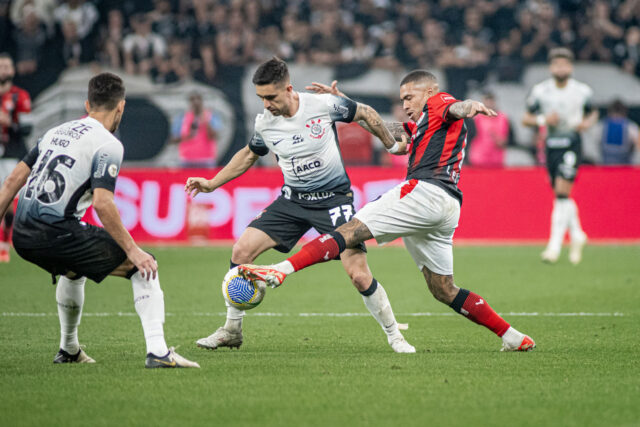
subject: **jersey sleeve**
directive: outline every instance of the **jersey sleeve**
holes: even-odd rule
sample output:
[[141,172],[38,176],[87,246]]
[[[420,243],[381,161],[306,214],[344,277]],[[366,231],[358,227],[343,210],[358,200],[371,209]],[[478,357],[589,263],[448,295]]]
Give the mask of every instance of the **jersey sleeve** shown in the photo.
[[321,96],[326,96],[326,104],[331,120],[335,122],[352,122],[357,110],[357,103],[350,99],[330,94]]
[[585,101],[583,109],[584,115],[588,114],[592,112],[594,108],[593,103],[593,92],[591,88],[587,87],[586,88]]
[[91,175],[90,181],[92,189],[99,188],[103,188],[113,192],[115,188],[117,178],[121,165],[123,157],[123,148],[121,144],[113,142],[102,145],[95,152],[92,160]]
[[532,114],[539,113],[540,111],[540,103],[536,87],[534,87],[530,92],[526,99],[526,108],[528,112]]
[[250,150],[259,156],[263,156],[269,153],[269,148],[267,147],[265,142],[258,132],[255,132],[254,135],[248,145]]
[[428,102],[433,110],[435,115],[441,117],[443,121],[449,121],[447,114],[450,108],[454,103],[459,102],[456,98],[449,94],[444,92],[442,92],[430,98]]
[[37,160],[39,154],[39,150],[38,145],[40,141],[39,139],[38,144],[35,145],[22,159],[22,161],[27,164],[29,168],[33,168],[33,166]]

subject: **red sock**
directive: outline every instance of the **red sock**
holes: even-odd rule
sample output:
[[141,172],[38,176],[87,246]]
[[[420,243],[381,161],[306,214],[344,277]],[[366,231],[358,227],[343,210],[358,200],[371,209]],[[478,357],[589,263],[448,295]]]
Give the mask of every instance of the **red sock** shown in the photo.
[[330,233],[321,235],[303,246],[301,250],[287,259],[292,265],[296,272],[311,265],[328,261],[335,259],[345,248],[345,241],[341,234],[335,231]]
[[506,321],[493,310],[483,298],[476,294],[465,289],[461,288],[458,294],[450,306],[455,311],[465,316],[470,320],[476,323],[486,327],[494,332],[500,337],[507,331],[510,326]]

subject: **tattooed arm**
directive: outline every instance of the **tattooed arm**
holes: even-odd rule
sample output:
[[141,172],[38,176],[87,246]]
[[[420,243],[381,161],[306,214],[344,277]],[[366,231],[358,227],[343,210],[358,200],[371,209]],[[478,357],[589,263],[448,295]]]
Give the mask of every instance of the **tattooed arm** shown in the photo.
[[[402,122],[386,122],[385,120],[384,125],[389,131],[393,137],[397,141],[402,141],[402,137],[407,137],[407,133],[404,127]],[[362,128],[375,135],[375,134],[367,124],[367,123],[363,121],[359,121],[358,123]]]
[[466,118],[471,118],[478,114],[483,114],[490,117],[498,116],[496,112],[488,108],[481,102],[468,99],[466,100],[453,103],[449,108],[447,115],[449,119],[456,120]]
[[397,149],[392,154],[405,154],[407,147],[407,133],[403,130],[403,135],[398,142],[385,124],[378,113],[371,107],[365,104],[358,103],[356,112],[354,117],[354,121],[362,121],[367,125],[368,129],[367,130],[380,139],[387,150]]

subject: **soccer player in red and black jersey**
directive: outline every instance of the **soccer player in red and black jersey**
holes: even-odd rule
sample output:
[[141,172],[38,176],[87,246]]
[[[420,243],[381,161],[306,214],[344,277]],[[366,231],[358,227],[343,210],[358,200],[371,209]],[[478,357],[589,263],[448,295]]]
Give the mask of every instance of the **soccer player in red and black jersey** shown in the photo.
[[[407,152],[407,134],[411,137],[410,156],[406,180],[357,212],[354,218],[334,231],[320,236],[302,247],[300,251],[281,263],[271,266],[242,265],[238,268],[246,277],[263,280],[273,287],[279,286],[289,274],[314,264],[333,259],[344,250],[372,238],[383,244],[402,236],[406,247],[425,279],[431,292],[437,300],[448,305],[458,313],[489,329],[502,339],[502,351],[528,351],[535,347],[534,341],[528,336],[518,331],[495,312],[481,296],[455,285],[453,278],[452,238],[459,219],[462,195],[457,186],[466,143],[466,128],[463,119],[482,114],[492,117],[497,114],[480,102],[472,100],[461,101],[446,93],[440,92],[436,77],[428,71],[416,70],[405,76],[400,85],[400,96],[405,111],[412,120],[407,123],[385,123],[398,142],[389,152]],[[342,96],[334,82],[331,87],[315,84],[308,88],[317,92],[329,92]]]
[[[16,86],[12,83],[15,73],[12,57],[5,53],[0,53],[0,186],[21,159],[28,153],[22,139],[20,120],[20,113],[27,113],[31,111],[31,102],[29,94],[24,90]],[[5,216],[0,235],[0,262],[9,262],[9,240],[13,218],[13,210],[9,209]]]

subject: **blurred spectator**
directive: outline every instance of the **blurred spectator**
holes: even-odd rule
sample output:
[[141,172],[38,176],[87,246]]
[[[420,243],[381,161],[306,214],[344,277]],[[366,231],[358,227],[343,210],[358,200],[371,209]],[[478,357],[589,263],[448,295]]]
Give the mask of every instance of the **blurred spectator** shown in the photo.
[[143,14],[133,16],[130,20],[134,33],[127,35],[123,41],[124,60],[126,72],[130,74],[145,74],[149,72],[154,65],[158,65],[161,61],[166,52],[167,47],[164,39],[160,36],[151,32],[151,23]]
[[348,39],[348,38],[342,30],[340,23],[340,15],[335,12],[322,14],[322,22],[319,26],[319,31],[315,32],[311,38],[311,60],[317,64],[327,65],[339,63],[341,59],[341,49]]
[[382,34],[380,42],[373,61],[373,65],[377,67],[393,71],[398,71],[403,68],[398,59],[401,48],[399,41],[398,34],[395,30],[390,28]]
[[351,29],[349,36],[349,42],[341,48],[341,61],[353,63],[354,62],[361,64],[368,64],[374,56],[376,50],[376,46],[369,38],[365,28],[362,24],[354,24]]
[[65,66],[69,68],[78,66],[82,63],[86,63],[92,61],[94,58],[94,50],[80,39],[75,21],[69,19],[62,23],[61,30],[63,37],[62,44],[60,52]]
[[255,60],[259,62],[263,62],[273,57],[274,55],[286,61],[292,59],[294,54],[293,49],[290,44],[282,39],[278,27],[274,25],[265,28],[261,33],[257,41],[254,56]]
[[[24,90],[17,87],[13,83],[15,72],[12,58],[6,53],[0,53],[0,185],[6,179],[22,157],[26,155],[27,151],[23,139],[23,128],[20,123],[20,114],[31,112],[31,103],[29,94]],[[9,209],[2,222],[2,231],[0,235],[0,262],[9,262],[9,240],[13,216],[13,210]]]
[[92,3],[81,0],[68,0],[64,2],[54,10],[54,16],[56,23],[62,27],[68,21],[73,21],[75,24],[75,31],[77,38],[81,40],[84,39],[90,35],[99,17],[98,11]]
[[27,75],[34,74],[38,68],[38,62],[42,55],[42,51],[47,40],[45,27],[40,21],[34,8],[28,6],[24,12],[23,19],[15,35],[17,57],[16,60],[16,69],[18,74],[23,75]]
[[23,20],[25,15],[25,11],[34,10],[38,19],[38,20],[46,26],[49,34],[51,34],[53,30],[54,18],[54,14],[57,4],[56,0],[12,0],[11,5],[10,14],[11,20],[15,26],[19,26]]
[[469,156],[470,162],[473,166],[484,167],[503,167],[504,163],[505,149],[509,139],[509,132],[510,126],[508,117],[502,112],[497,107],[494,94],[490,92],[486,92],[483,98],[483,102],[488,108],[492,109],[498,113],[498,117],[492,118],[482,115],[478,115],[473,118],[476,130],[475,138],[471,142],[469,148],[470,152]]
[[638,125],[632,121],[627,116],[627,107],[620,100],[616,100],[609,106],[607,116],[603,121],[602,139],[601,143],[602,163],[609,165],[622,165],[631,164],[633,155],[634,149],[640,150],[640,142]]
[[0,52],[9,51],[12,47],[13,42],[12,38],[14,30],[13,25],[9,17],[9,8],[10,0],[0,0]]
[[634,26],[628,29],[625,35],[624,41],[619,42],[615,47],[614,50],[616,62],[627,72],[633,74],[639,74],[640,70],[640,27]]
[[219,63],[223,65],[236,66],[243,66],[253,59],[255,40],[255,34],[245,25],[242,11],[237,9],[231,11],[228,18],[228,27],[218,33],[216,37],[216,49]]
[[212,167],[216,165],[217,155],[216,149],[218,133],[221,129],[222,124],[219,116],[211,111],[204,108],[202,96],[198,93],[192,93],[189,97],[190,109],[183,115],[174,121],[173,130],[174,137],[173,141],[179,143],[179,155],[182,166],[189,167]]
[[103,36],[103,60],[102,62],[114,68],[120,69],[124,62],[123,44],[124,32],[124,25],[123,16],[120,10],[116,9],[108,11],[107,26]]

